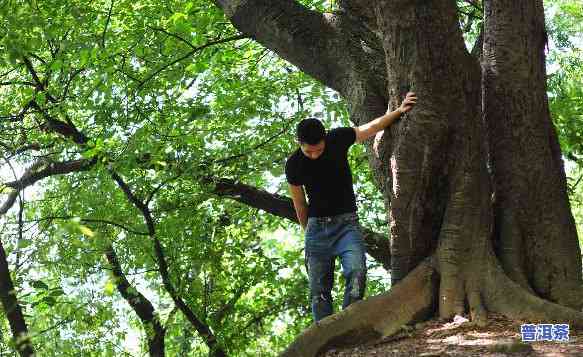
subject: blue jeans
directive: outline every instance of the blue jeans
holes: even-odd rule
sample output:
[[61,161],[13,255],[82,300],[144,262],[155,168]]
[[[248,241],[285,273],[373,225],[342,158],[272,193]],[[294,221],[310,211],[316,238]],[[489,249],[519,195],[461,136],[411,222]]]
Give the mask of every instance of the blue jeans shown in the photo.
[[333,313],[331,292],[333,284],[333,275],[336,256],[340,257],[343,274],[346,281],[342,308],[344,309],[352,303],[362,299],[364,294],[366,281],[366,263],[364,242],[358,221],[357,213],[348,213],[330,217],[309,217],[306,228],[305,237],[305,246],[306,260],[309,280],[312,312],[315,322]]

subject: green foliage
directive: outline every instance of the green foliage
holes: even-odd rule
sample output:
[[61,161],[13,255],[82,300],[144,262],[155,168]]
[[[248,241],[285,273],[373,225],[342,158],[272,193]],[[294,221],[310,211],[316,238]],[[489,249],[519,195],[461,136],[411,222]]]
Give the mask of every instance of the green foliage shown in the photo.
[[550,36],[550,41],[553,46],[548,56],[549,62],[549,77],[548,82],[549,102],[553,119],[559,133],[562,151],[568,159],[580,165],[583,153],[583,137],[580,132],[583,122],[583,54],[581,49],[583,44],[583,7],[579,1],[562,0],[550,2],[547,16],[548,22],[547,26]]
[[[167,326],[166,351],[169,356],[203,356],[208,349],[185,318],[176,310],[160,279],[153,243],[142,215],[112,180],[111,169],[121,175],[138,198],[148,202],[169,266],[170,280],[190,308],[213,329],[223,347],[233,356],[275,355],[311,322],[300,229],[280,219],[214,195],[207,178],[230,178],[280,194],[287,194],[282,169],[286,158],[295,147],[293,135],[296,122],[307,115],[320,117],[328,127],[350,124],[345,103],[335,94],[250,39],[241,38],[210,1],[85,1],[71,0],[23,1],[9,0],[0,4],[0,147],[2,155],[18,167],[28,167],[39,158],[56,162],[94,157],[98,163],[88,171],[43,180],[41,188],[26,189],[22,231],[15,211],[1,232],[36,351],[41,356],[89,356],[145,355],[147,333],[152,328],[143,325],[117,290],[117,282],[104,256],[104,248],[112,243],[129,282],[152,302],[163,324]],[[581,86],[580,45],[580,9],[575,1],[556,1],[559,10],[550,19],[552,37],[559,46],[548,58],[559,68],[549,79],[551,106],[566,155],[580,156]],[[374,187],[363,146],[354,145],[350,154],[362,224],[381,232],[389,231],[380,194]],[[82,145],[42,127],[48,117],[73,125],[90,139]],[[386,289],[386,279],[370,261],[369,295]],[[475,39],[480,21],[469,16],[461,20],[469,43]],[[336,1],[302,1],[307,7],[323,11],[336,10]],[[10,345],[8,324],[2,319],[0,347]],[[477,17],[481,14],[460,3],[460,9]],[[22,118],[6,119],[27,109]],[[341,296],[341,284],[337,284],[334,296]],[[34,99],[40,109],[27,106]],[[39,86],[28,67],[34,68]]]

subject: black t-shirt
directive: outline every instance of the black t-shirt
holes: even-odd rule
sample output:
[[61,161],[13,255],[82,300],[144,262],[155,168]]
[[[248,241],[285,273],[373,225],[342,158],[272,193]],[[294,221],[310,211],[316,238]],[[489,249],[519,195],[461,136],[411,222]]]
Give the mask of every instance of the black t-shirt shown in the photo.
[[325,137],[325,147],[323,153],[315,160],[308,158],[299,148],[287,159],[285,169],[287,181],[293,185],[304,185],[308,198],[308,217],[314,217],[332,216],[344,213],[356,212],[356,202],[353,188],[351,171],[347,159],[348,148],[356,141],[356,134],[354,129],[350,127],[342,127],[330,130]]

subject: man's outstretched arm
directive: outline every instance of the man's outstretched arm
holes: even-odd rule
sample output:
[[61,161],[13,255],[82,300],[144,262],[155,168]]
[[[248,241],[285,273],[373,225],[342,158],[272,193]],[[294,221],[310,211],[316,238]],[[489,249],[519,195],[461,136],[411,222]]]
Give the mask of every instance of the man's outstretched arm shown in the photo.
[[356,142],[360,143],[375,135],[378,132],[389,126],[398,118],[403,114],[411,110],[416,103],[417,98],[414,92],[409,92],[401,104],[399,108],[392,112],[388,110],[384,115],[373,120],[366,124],[354,128],[356,133]]
[[295,210],[299,222],[303,230],[305,230],[307,224],[308,212],[308,206],[306,200],[304,191],[302,186],[298,186],[290,184],[289,185],[290,192]]

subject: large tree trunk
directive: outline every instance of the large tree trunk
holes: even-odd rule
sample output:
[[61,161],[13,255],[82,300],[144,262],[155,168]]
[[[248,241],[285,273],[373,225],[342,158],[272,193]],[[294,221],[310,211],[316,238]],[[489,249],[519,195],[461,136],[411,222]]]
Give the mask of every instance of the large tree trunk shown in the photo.
[[482,40],[484,50],[472,55],[466,50],[460,29],[455,1],[355,0],[338,1],[341,10],[333,14],[320,14],[307,10],[291,0],[217,0],[236,27],[341,94],[349,105],[352,122],[360,125],[383,113],[386,105],[395,108],[408,90],[416,91],[420,102],[409,115],[367,145],[370,162],[380,190],[384,193],[390,224],[391,274],[394,287],[384,295],[367,299],[313,326],[301,335],[284,354],[291,356],[313,356],[335,346],[355,344],[394,333],[402,324],[427,316],[427,311],[436,311],[442,319],[468,313],[473,321],[481,325],[487,324],[487,311],[499,312],[513,318],[564,322],[583,327],[582,298],[581,255],[566,192],[565,176],[558,140],[550,119],[545,91],[544,47],[545,41],[542,2],[485,1],[485,25]]
[[[478,153],[470,150],[479,144],[480,138],[464,136],[479,124],[480,110],[479,65],[465,49],[453,1],[431,2],[421,6],[405,1],[377,1],[375,12],[384,50],[389,86],[388,91],[389,103],[394,108],[399,104],[408,89],[415,91],[423,103],[407,118],[389,129],[380,145],[384,154],[381,160],[390,163],[390,171],[386,172],[390,189],[385,193],[390,203],[392,275],[393,284],[398,282],[424,258],[428,255],[440,235],[446,235],[444,243],[455,240],[458,233],[439,228],[448,224],[443,215],[447,209],[450,216],[456,215],[451,204],[457,190],[462,189],[463,175],[471,168],[466,166],[482,161]],[[462,196],[459,209],[463,210],[470,200]]]
[[484,77],[484,114],[488,127],[491,149],[491,160],[496,198],[495,208],[497,225],[497,253],[510,277],[521,285],[530,287],[540,296],[562,304],[580,309],[583,305],[581,257],[576,230],[566,190],[566,179],[557,135],[550,118],[546,88],[545,58],[544,54],[547,38],[545,30],[542,1],[519,2],[518,1],[485,1]]

